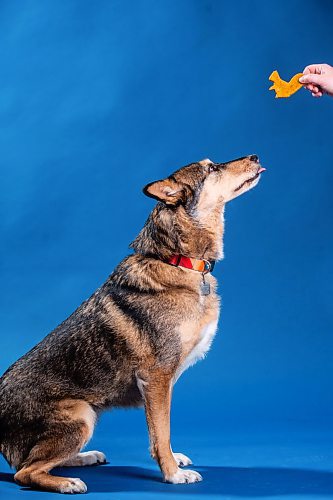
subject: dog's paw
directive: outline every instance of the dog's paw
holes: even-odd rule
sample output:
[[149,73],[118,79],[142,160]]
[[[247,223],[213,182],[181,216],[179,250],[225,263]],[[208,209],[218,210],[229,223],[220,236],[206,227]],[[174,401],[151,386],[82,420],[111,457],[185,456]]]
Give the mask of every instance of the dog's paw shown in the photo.
[[67,478],[60,487],[59,490],[60,493],[66,493],[70,494],[77,493],[86,493],[87,491],[87,487],[85,483],[81,480],[78,478]]
[[179,469],[171,476],[165,477],[165,481],[169,483],[176,484],[193,483],[197,482],[202,481],[202,477],[198,472],[191,470],[185,470]]
[[192,464],[192,460],[188,457],[185,455],[181,453],[173,453],[173,455],[177,463],[177,465],[182,467],[187,466]]
[[93,451],[83,452],[78,454],[78,459],[81,463],[82,466],[85,466],[94,465],[106,463],[106,457],[104,453],[95,450]]
[[106,463],[106,456],[101,452],[97,451],[93,450],[95,451],[91,451],[79,453],[76,456],[62,464],[62,466],[86,466],[97,465],[101,464]]

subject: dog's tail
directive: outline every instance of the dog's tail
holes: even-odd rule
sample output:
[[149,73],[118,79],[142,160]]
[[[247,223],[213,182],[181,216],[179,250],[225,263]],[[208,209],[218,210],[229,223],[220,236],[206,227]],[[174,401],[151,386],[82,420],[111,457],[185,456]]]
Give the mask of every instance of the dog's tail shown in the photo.
[[[1,413],[0,414],[0,454],[2,454],[5,459],[10,466],[12,466],[10,462],[10,461],[7,448],[5,444],[4,428],[3,423],[1,417]],[[0,412],[1,412],[1,408],[0,407]]]
[[17,468],[22,458],[19,448],[18,443],[16,444],[11,434],[9,427],[8,428],[9,423],[6,418],[6,412],[5,412],[3,403],[0,396],[0,453],[8,463],[11,468]]
[[8,452],[4,443],[4,438],[2,430],[1,419],[0,420],[0,454],[4,457],[8,464],[12,467],[12,466],[10,462],[9,456],[7,452]]
[[8,414],[4,411],[1,415],[1,406],[0,408],[0,452],[11,468],[18,470],[21,466],[34,444],[33,437],[29,431],[29,429],[24,428],[16,423],[14,424],[12,419],[8,418]]
[[[0,453],[4,458],[11,468],[18,469],[20,464],[23,460],[24,456],[19,446],[10,440],[0,434]],[[1,426],[1,421],[0,424]]]

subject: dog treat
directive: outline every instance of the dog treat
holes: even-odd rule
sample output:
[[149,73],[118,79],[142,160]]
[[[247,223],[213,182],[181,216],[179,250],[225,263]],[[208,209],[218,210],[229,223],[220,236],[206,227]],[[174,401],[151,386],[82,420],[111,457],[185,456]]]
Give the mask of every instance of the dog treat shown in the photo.
[[273,82],[273,85],[268,90],[275,90],[276,94],[276,98],[283,98],[289,97],[300,89],[303,85],[299,82],[299,78],[304,74],[298,73],[292,77],[289,83],[281,79],[277,70],[274,70],[269,77],[269,80]]

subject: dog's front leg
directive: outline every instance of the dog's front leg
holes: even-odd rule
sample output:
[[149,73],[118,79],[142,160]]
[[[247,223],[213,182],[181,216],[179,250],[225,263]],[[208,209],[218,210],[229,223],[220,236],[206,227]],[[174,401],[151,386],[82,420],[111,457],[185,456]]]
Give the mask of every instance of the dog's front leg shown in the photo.
[[200,474],[191,470],[183,470],[179,468],[171,449],[170,440],[170,416],[172,385],[172,377],[159,373],[150,374],[143,381],[141,378],[141,387],[145,405],[146,417],[148,426],[150,441],[150,448],[152,457],[157,460],[163,475],[165,481],[172,483],[191,483],[203,480]]

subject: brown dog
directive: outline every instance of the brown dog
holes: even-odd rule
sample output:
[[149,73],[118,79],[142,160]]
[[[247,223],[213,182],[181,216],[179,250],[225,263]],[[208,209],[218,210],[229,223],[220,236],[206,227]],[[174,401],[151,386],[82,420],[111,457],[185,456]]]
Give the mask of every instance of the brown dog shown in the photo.
[[223,257],[223,216],[225,203],[255,186],[262,171],[256,155],[219,164],[206,160],[183,167],[164,180],[154,182],[145,187],[144,192],[159,201],[132,246],[134,253],[121,262],[103,285],[67,319],[30,351],[10,367],[0,380],[0,450],[11,466],[16,468],[15,480],[21,485],[65,493],[83,493],[87,487],[80,479],[54,476],[48,473],[53,467],[67,465],[88,465],[106,461],[102,452],[80,452],[92,435],[97,415],[105,408],[145,405],[152,455],[158,462],[165,481],[173,483],[191,483],[202,479],[197,472],[178,468],[192,463],[185,455],[173,453],[170,444],[170,408],[173,385],[182,372],[208,351],[217,327],[219,311],[219,300],[216,294],[216,281],[210,272],[215,261]]

